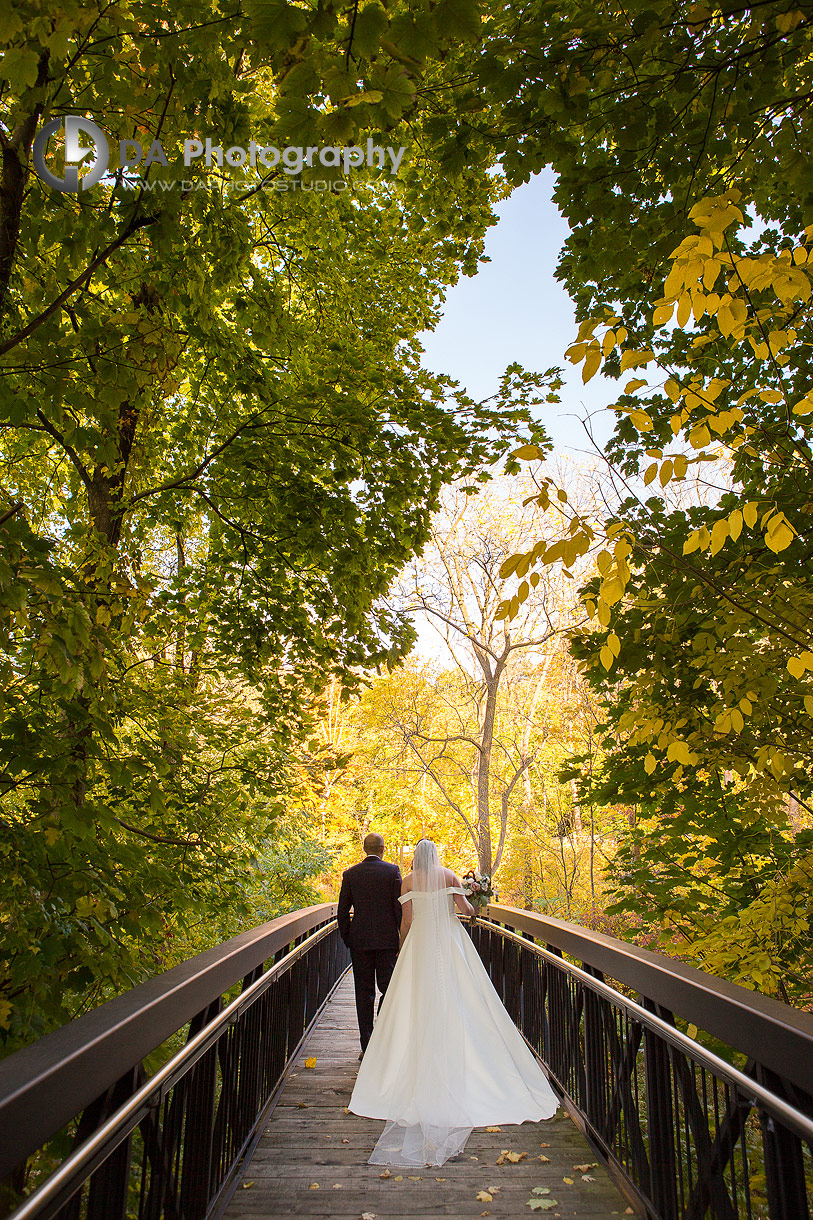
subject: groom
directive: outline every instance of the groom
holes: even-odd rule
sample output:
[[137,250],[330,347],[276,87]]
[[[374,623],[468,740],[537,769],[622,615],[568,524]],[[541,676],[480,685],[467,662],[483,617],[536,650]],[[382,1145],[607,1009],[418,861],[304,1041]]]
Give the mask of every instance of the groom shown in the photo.
[[361,1044],[360,1060],[363,1056],[373,1030],[374,1018],[375,983],[377,979],[382,1001],[395,966],[399,946],[401,873],[397,865],[383,862],[385,844],[382,835],[371,833],[362,841],[366,859],[343,872],[337,915],[339,933],[350,950],[355,987],[355,996]]

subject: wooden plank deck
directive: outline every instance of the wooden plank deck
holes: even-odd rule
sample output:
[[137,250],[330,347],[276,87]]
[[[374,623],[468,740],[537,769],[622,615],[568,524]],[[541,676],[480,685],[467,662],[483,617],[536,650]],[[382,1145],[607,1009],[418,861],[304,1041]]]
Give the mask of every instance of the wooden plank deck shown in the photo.
[[[382,1178],[382,1167],[366,1163],[384,1123],[345,1113],[358,1067],[359,1042],[350,974],[339,985],[293,1067],[249,1165],[224,1215],[224,1220],[278,1220],[294,1215],[359,1220],[366,1215],[382,1220],[402,1220],[431,1215],[471,1220],[482,1217],[504,1220],[533,1217],[579,1217],[600,1220],[632,1213],[574,1124],[561,1109],[547,1122],[507,1126],[498,1133],[475,1128],[463,1153],[441,1167],[415,1171],[393,1168]],[[503,1149],[526,1154],[519,1162],[496,1164]],[[528,1201],[537,1198],[557,1201],[548,1211],[529,1208]],[[533,1196],[533,1187],[547,1188],[550,1194]],[[305,1068],[305,1058],[316,1057],[316,1068]],[[482,1192],[493,1194],[491,1201],[476,1198]]]

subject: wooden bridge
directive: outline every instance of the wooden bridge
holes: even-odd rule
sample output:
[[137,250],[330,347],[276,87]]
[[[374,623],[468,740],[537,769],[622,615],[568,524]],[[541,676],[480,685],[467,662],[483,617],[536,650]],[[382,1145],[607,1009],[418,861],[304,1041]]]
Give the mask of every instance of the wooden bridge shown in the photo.
[[[293,1215],[357,1219],[370,1212],[380,1220],[402,1220],[417,1216],[476,1217],[485,1214],[495,1218],[532,1215],[527,1200],[556,1201],[546,1215],[604,1220],[623,1214],[627,1205],[579,1131],[561,1109],[551,1121],[474,1132],[463,1153],[440,1168],[383,1170],[366,1162],[383,1124],[346,1112],[356,1075],[359,1043],[351,978],[347,977],[339,985],[297,1059],[244,1176],[225,1213],[225,1220],[276,1220]],[[305,1062],[316,1058],[316,1065],[309,1069]],[[533,1195],[539,1187],[549,1193]],[[517,1160],[503,1156],[512,1152]]]
[[0,1181],[11,1195],[11,1220],[268,1220],[291,1215],[387,1220],[420,1215],[518,1217],[534,1213],[599,1220],[631,1213],[652,1220],[809,1220],[813,1193],[813,1017],[663,957],[568,923],[494,905],[468,929],[507,1010],[545,1066],[562,1105],[548,1122],[474,1131],[464,1152],[439,1169],[385,1172],[366,1163],[382,1124],[346,1112],[356,1070],[358,1045],[346,950],[338,935],[332,903],[290,914],[218,946],[127,993],[0,1062]]

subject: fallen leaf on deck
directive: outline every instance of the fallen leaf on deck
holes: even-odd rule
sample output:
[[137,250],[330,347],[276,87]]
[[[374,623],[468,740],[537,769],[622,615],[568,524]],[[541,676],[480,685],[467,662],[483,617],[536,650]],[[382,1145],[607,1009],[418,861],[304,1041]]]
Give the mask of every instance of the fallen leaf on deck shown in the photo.
[[332,1189],[342,1189],[343,1185],[341,1183],[337,1183],[333,1185]]
[[487,1203],[493,1201],[493,1196],[489,1192],[485,1191],[480,1191],[476,1196],[476,1200],[480,1202]]
[[424,1179],[419,1176],[412,1175],[408,1175],[409,1180],[419,1181]]
[[342,1138],[341,1143],[344,1144],[349,1144],[349,1142],[350,1142],[348,1138]]
[[351,1112],[349,1108],[350,1107],[343,1107],[343,1110],[345,1114],[349,1115]]
[[533,1210],[544,1211],[548,1211],[559,1205],[556,1200],[547,1198],[534,1198],[527,1201],[527,1206]]
[[550,1195],[550,1188],[542,1186],[539,1186],[532,1188],[531,1193],[534,1195]]
[[317,1057],[309,1057],[305,1062],[304,1066],[310,1069],[315,1068],[317,1064]]
[[241,1183],[242,1189],[247,1189],[251,1188],[254,1184],[254,1180],[250,1181]]
[[498,1126],[488,1126],[485,1128],[486,1132],[493,1133],[501,1132],[501,1128]]
[[486,1211],[483,1211],[480,1215],[481,1218],[490,1216],[490,1212]]
[[634,1215],[634,1210],[630,1207],[629,1207],[625,1209],[625,1213],[624,1214],[630,1215]]
[[387,1169],[378,1175],[382,1179],[387,1179],[392,1177],[391,1170]]
[[587,1163],[583,1164],[577,1164],[573,1166],[574,1170],[580,1173],[586,1173],[590,1170],[594,1168],[598,1167],[598,1163]]
[[444,1178],[437,1177],[435,1180],[440,1183],[444,1182],[448,1179]]
[[396,1175],[393,1180],[397,1182],[400,1182],[404,1180],[402,1175]]
[[550,1162],[550,1158],[543,1154],[540,1154],[537,1159],[541,1162],[548,1163]]
[[309,1189],[312,1190],[316,1190],[320,1189],[320,1187],[318,1183],[315,1182],[310,1184]]
[[309,1108],[307,1104],[308,1103],[301,1102],[301,1100],[298,1104],[298,1108]]
[[547,1148],[551,1147],[551,1143],[541,1142],[539,1147]]
[[592,1182],[596,1181],[595,1177],[591,1175],[582,1175],[582,1180],[586,1182]]
[[377,1213],[366,1212],[362,1213],[361,1220],[377,1220]]
[[574,1180],[571,1178],[567,1177],[563,1177],[563,1182],[569,1185],[570,1185],[574,1184]]
[[477,1161],[480,1159],[476,1156],[469,1156],[469,1159],[472,1161]]
[[513,1164],[517,1163],[527,1156],[526,1152],[518,1153],[507,1150],[502,1150],[497,1162],[498,1165],[504,1164],[506,1161]]

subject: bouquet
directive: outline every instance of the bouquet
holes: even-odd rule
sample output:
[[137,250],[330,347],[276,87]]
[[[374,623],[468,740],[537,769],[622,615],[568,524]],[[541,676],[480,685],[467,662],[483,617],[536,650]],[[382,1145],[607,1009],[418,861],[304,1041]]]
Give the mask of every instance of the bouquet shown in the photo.
[[493,896],[494,892],[491,886],[491,877],[471,869],[462,876],[464,893],[477,911],[488,905],[489,899]]

